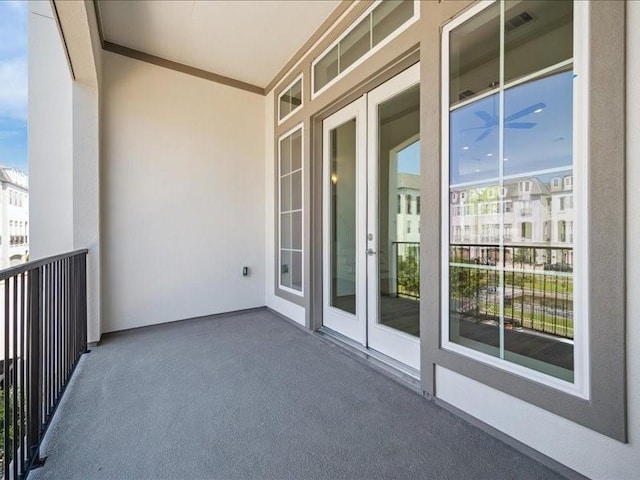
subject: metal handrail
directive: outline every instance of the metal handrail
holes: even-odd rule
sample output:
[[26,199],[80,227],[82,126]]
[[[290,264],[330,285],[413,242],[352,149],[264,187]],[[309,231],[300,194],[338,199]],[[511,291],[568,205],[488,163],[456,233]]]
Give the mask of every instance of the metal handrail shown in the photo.
[[44,265],[58,261],[67,258],[82,254],[88,254],[88,249],[79,249],[66,253],[52,256],[37,260],[31,261],[18,265],[1,270],[0,271],[0,281],[34,269]]
[[87,291],[86,270],[88,249],[83,249],[49,257],[6,269],[0,272],[0,285],[4,298],[4,338],[0,346],[3,352],[1,390],[3,394],[3,416],[0,420],[2,431],[2,443],[0,463],[4,480],[24,480],[32,469],[42,464],[40,445],[82,354],[87,351]]

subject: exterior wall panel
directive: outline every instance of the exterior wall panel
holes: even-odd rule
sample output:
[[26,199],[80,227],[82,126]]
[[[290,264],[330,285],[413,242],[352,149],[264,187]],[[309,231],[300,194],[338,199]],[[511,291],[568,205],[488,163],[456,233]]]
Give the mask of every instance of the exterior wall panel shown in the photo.
[[[597,267],[599,259],[595,260],[596,277],[591,279],[602,285],[602,275],[615,274],[611,281],[619,291],[595,304],[591,328],[596,342],[626,323],[626,344],[629,350],[625,358],[625,346],[617,343],[611,345],[614,368],[609,374],[616,379],[608,388],[603,384],[595,385],[615,408],[590,422],[615,437],[624,439],[626,425],[628,443],[611,438],[518,398],[498,390],[440,365],[440,357],[423,354],[422,383],[427,392],[576,471],[597,478],[635,478],[640,467],[640,410],[640,389],[634,379],[638,378],[640,367],[634,347],[640,340],[640,333],[632,321],[640,312],[638,301],[640,285],[631,273],[640,269],[631,255],[625,256],[623,237],[627,229],[626,246],[640,242],[639,212],[632,205],[639,205],[640,174],[629,159],[640,151],[640,141],[629,133],[640,129],[636,112],[640,110],[640,97],[630,88],[640,80],[637,47],[640,43],[640,6],[629,1],[626,14],[627,102],[626,202],[623,196],[625,189],[620,159],[624,157],[624,128],[606,140],[614,147],[609,152],[616,178],[611,185],[592,185],[594,202],[608,187],[616,189],[615,200],[617,207],[613,218],[605,219],[599,207],[592,209],[590,215],[598,222],[611,222],[607,232],[614,240],[603,240],[604,231],[595,233],[598,244],[609,245],[608,255],[615,255],[617,276],[613,268]],[[313,100],[309,98],[310,88],[306,88],[304,108],[278,127],[272,106],[267,108],[267,121],[276,126],[270,133],[267,128],[266,151],[275,149],[274,136],[302,120],[309,129],[310,146],[304,157],[309,166],[311,185],[305,194],[311,197],[309,233],[312,248],[308,256],[312,276],[305,302],[308,328],[321,327],[322,308],[314,300],[321,297],[320,246],[321,225],[316,221],[322,199],[317,190],[321,120],[370,89],[367,84],[375,83],[375,77],[412,45],[419,44],[421,68],[422,193],[421,224],[422,239],[421,258],[422,301],[421,330],[432,353],[439,345],[440,290],[437,285],[440,274],[440,231],[432,226],[440,222],[440,40],[442,26],[474,2],[468,1],[422,2],[420,20],[393,42]],[[603,11],[594,16],[600,21],[593,40],[602,67],[606,62],[615,63],[616,92],[610,95],[618,103],[624,83],[621,34],[623,26],[614,27],[607,22],[620,23],[625,17],[618,12],[612,15]],[[301,71],[310,80],[310,64],[366,6],[364,2],[352,10],[330,35],[303,57],[301,63],[285,76],[272,92],[276,94]],[[598,128],[611,129],[612,123],[624,125],[619,104],[611,120],[593,124],[595,135],[608,136]],[[594,155],[603,159],[605,144],[595,139],[590,146]],[[596,83],[591,92],[606,91],[601,71],[594,71]],[[600,166],[591,172],[593,182],[598,182],[607,162],[600,162]],[[273,264],[274,249],[267,246],[267,263]],[[539,387],[536,403],[544,403],[544,387]],[[613,319],[606,326],[598,319],[605,318],[608,308]],[[607,2],[594,2],[594,11],[607,8]],[[272,276],[267,276],[267,292],[274,292]],[[591,107],[601,110],[602,95]],[[626,357],[626,400],[624,392],[624,361]],[[624,273],[626,269],[627,284],[625,301]],[[283,308],[291,303],[279,298]],[[274,97],[267,96],[267,103],[274,104]],[[602,345],[596,345],[595,350],[602,352]],[[600,364],[595,369],[611,368]],[[599,38],[607,32],[611,37]],[[623,211],[626,207],[626,224]]]
[[[265,305],[264,290],[264,244],[261,240],[264,236],[264,97],[110,53],[104,51],[103,106],[103,142],[101,179],[103,266],[103,323],[105,332],[261,306]],[[242,266],[249,266],[249,276],[242,276]]]

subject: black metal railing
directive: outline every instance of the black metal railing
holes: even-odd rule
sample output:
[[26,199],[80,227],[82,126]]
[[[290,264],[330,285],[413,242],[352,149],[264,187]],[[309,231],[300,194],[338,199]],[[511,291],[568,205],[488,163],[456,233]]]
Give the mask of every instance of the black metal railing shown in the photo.
[[[452,244],[450,248],[449,295],[451,311],[477,322],[499,322],[501,300],[503,320],[507,328],[516,327],[569,339],[573,339],[573,249],[569,247],[549,246],[534,246],[530,244],[518,244],[504,245],[503,254],[500,258],[500,246],[496,244],[468,244]],[[500,266],[502,258],[502,269],[494,268]]]
[[395,253],[396,265],[396,291],[398,296],[420,299],[420,242],[392,242]]
[[3,324],[4,335],[0,339],[2,350],[0,381],[0,422],[1,432],[0,461],[3,480],[25,479],[31,469],[41,464],[40,444],[81,355],[87,351],[86,249],[12,267],[0,272],[0,304],[4,313]]

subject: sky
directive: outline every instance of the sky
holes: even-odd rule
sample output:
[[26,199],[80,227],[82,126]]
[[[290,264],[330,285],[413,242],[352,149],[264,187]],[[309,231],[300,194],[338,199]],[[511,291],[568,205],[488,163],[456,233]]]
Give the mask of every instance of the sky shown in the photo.
[[28,4],[27,0],[0,0],[0,165],[18,168],[26,173],[28,168],[27,127],[28,104],[27,99],[27,64],[28,32],[27,28]]
[[398,152],[398,173],[407,173],[419,175],[420,173],[420,142],[416,141],[408,146],[404,149]]

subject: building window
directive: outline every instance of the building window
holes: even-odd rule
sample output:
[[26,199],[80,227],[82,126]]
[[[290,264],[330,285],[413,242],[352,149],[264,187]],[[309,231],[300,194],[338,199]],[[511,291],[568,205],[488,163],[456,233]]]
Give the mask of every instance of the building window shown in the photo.
[[561,242],[566,242],[567,240],[567,222],[563,220],[559,221],[558,222],[558,241]]
[[573,184],[573,178],[572,176],[568,176],[564,178],[564,185],[565,189],[571,189]]
[[406,213],[408,214],[412,214],[412,205],[413,197],[410,195],[406,195]]
[[419,194],[416,198],[416,214],[419,215],[420,215],[420,198]]
[[294,80],[279,96],[278,107],[278,113],[279,123],[281,123],[292,115],[303,106],[303,77],[302,74]]
[[377,1],[361,16],[332,44],[313,62],[312,68],[313,80],[313,93],[314,97],[334,83],[338,78],[350,71],[397,35],[418,18],[418,2],[413,0]]
[[[482,218],[473,219],[490,240],[498,236],[497,262],[487,263],[489,247],[451,242],[447,235],[443,240],[443,268],[450,273],[443,276],[443,348],[574,394],[587,396],[585,384],[577,384],[576,378],[585,379],[584,344],[574,344],[574,293],[579,291],[573,272],[573,239],[566,234],[566,224],[546,208],[540,193],[559,189],[561,178],[572,178],[575,163],[585,160],[574,156],[572,138],[582,138],[574,122],[574,103],[573,2],[509,2],[501,0],[478,5],[443,28],[443,170],[442,185],[451,192],[464,188],[471,192],[470,201],[490,198],[492,190],[506,196],[508,185],[517,183],[519,193],[524,195],[519,214],[527,217],[511,239],[511,224],[507,225],[511,205],[505,201],[504,211],[497,214],[503,235],[495,235]],[[561,248],[539,248],[540,241],[550,240],[551,221],[564,229]],[[444,233],[452,222],[450,205],[442,205]],[[552,38],[557,48],[549,50],[548,45]],[[553,151],[539,148],[554,143]],[[530,348],[530,341],[538,342],[536,348]]]
[[303,152],[303,134],[302,125],[298,125],[279,139],[279,159],[278,163],[279,193],[279,288],[301,295],[303,291]]

